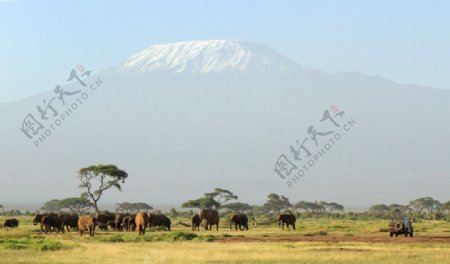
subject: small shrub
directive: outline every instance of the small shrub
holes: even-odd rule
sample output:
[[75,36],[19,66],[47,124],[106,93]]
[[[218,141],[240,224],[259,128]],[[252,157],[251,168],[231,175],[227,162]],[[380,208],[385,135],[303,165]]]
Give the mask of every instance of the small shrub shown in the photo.
[[114,243],[125,242],[124,238],[119,234],[115,234],[117,235],[108,236],[100,238],[99,240],[103,242],[110,242]]
[[189,232],[173,232],[175,233],[165,234],[164,240],[175,241],[188,241],[193,239],[197,237],[197,234]]
[[68,248],[61,243],[57,241],[47,240],[44,241],[44,242],[37,244],[33,245],[36,250],[45,251],[53,251]]
[[156,236],[150,235],[147,235],[143,236],[136,236],[134,239],[135,242],[146,241],[146,242],[151,241],[156,241]]
[[69,247],[64,245],[60,242],[48,239],[36,238],[38,239],[28,238],[21,238],[17,239],[4,239],[0,240],[0,247],[7,249],[13,249],[17,250],[28,249],[32,249],[42,251],[55,250],[59,250],[68,248]]
[[304,234],[304,236],[324,236],[328,235],[327,231],[321,230],[322,231],[314,232],[309,232]]
[[328,234],[327,231],[324,231],[322,230],[318,232],[318,235],[322,236],[326,236]]
[[448,213],[445,218],[446,221],[450,222],[450,213]]
[[208,235],[204,236],[200,236],[196,239],[203,241],[209,242],[213,241],[217,239],[214,235]]
[[4,248],[7,249],[12,249],[16,250],[25,249],[30,247],[30,245],[26,243],[21,243],[17,241],[12,240],[5,243],[3,243]]
[[153,234],[147,234],[143,236],[138,236],[134,237],[131,241],[137,242],[142,241],[170,241],[168,242],[177,241],[189,241],[194,239],[197,238],[197,234],[189,232],[171,232],[173,233]]

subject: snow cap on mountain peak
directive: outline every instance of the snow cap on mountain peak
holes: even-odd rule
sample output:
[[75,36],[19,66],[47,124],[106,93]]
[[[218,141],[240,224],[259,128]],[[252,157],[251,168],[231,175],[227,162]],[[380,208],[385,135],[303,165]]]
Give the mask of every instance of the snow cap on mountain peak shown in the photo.
[[257,43],[251,43],[235,40],[201,40],[197,41],[189,41],[154,45],[132,56],[118,69],[120,72],[140,74],[155,71],[165,71],[199,73],[226,72],[236,71],[240,72],[247,71],[257,71],[261,72],[274,71],[284,71],[294,67],[295,63],[284,57],[278,54],[268,47]]

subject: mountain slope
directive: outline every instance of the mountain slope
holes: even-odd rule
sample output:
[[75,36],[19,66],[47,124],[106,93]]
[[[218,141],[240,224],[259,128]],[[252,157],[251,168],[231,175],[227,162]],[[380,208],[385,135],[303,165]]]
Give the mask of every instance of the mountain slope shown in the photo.
[[[450,92],[442,90],[397,84],[388,80],[352,73],[333,75],[300,66],[267,49],[259,49],[258,45],[232,41],[207,41],[178,43],[152,47],[137,54],[120,67],[92,76],[90,80],[101,78],[104,82],[98,90],[89,94],[89,98],[38,148],[19,129],[23,118],[45,99],[54,96],[53,92],[12,104],[0,105],[0,119],[3,123],[0,141],[0,185],[15,187],[4,189],[0,194],[0,201],[16,201],[43,200],[78,195],[76,170],[92,163],[114,163],[129,172],[130,177],[125,184],[122,193],[112,191],[105,196],[106,202],[133,201],[177,205],[186,200],[197,197],[216,187],[228,188],[238,194],[242,202],[262,203],[269,192],[284,193],[293,200],[331,200],[355,206],[378,202],[406,202],[419,196],[431,195],[438,199],[448,200],[449,171],[450,166],[446,160],[450,153],[448,114],[450,110]],[[273,171],[276,160],[283,153],[292,159],[291,146],[309,136],[307,130],[312,125],[322,129],[320,121],[324,112],[332,105],[345,112],[344,118],[354,118],[356,126],[304,176],[291,188]],[[81,88],[76,81],[64,89],[70,91]],[[264,57],[270,58],[270,68],[260,61]],[[319,136],[319,144],[325,143]],[[16,192],[19,185],[22,193]]]

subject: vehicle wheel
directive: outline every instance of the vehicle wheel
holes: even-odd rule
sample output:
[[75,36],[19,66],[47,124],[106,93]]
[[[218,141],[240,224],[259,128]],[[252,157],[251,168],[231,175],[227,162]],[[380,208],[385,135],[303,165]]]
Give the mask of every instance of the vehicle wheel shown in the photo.
[[394,227],[395,229],[395,230],[399,231],[403,229],[403,224],[401,223],[396,223]]
[[390,233],[390,237],[393,237],[393,233],[391,231]]

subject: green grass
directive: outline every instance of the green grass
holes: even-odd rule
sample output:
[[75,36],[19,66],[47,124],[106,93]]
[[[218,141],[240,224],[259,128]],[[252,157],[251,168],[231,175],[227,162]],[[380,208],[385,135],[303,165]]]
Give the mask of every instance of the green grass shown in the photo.
[[9,249],[22,250],[27,249],[43,251],[50,250],[58,250],[67,249],[71,247],[60,242],[56,241],[52,239],[42,238],[38,238],[24,237],[22,238],[4,239],[0,239],[0,248],[5,249]]
[[105,242],[110,242],[114,243],[127,242],[154,241],[152,242],[161,241],[171,242],[176,241],[189,241],[197,239],[198,235],[196,233],[188,232],[184,232],[176,231],[178,232],[162,233],[151,233],[147,232],[146,235],[139,236],[135,233],[129,234],[130,233],[120,234],[115,234],[108,236],[103,236],[97,239],[98,241]]
[[[297,220],[296,230],[282,230],[275,224],[253,227],[246,231],[230,230],[227,221],[222,221],[219,230],[193,232],[187,227],[174,225],[171,232],[155,229],[149,230],[141,237],[135,232],[108,232],[96,231],[95,237],[83,236],[76,232],[61,234],[38,234],[39,227],[31,224],[32,217],[19,217],[20,225],[18,229],[0,229],[0,263],[106,263],[110,264],[127,263],[312,263],[320,264],[331,263],[355,264],[360,263],[446,263],[450,257],[450,244],[418,242],[408,243],[395,243],[395,238],[386,242],[363,242],[339,241],[339,237],[350,239],[361,237],[388,237],[386,230],[388,222],[384,220],[308,219]],[[414,224],[416,236],[449,236],[450,223],[443,221],[421,221]],[[308,240],[299,242],[276,241],[277,238],[289,238],[302,237]],[[239,242],[244,238],[267,239],[267,242]],[[188,222],[188,219],[173,219],[174,224],[179,221]],[[337,240],[315,241],[315,239],[326,239],[330,237]],[[5,220],[0,217],[0,222]]]

